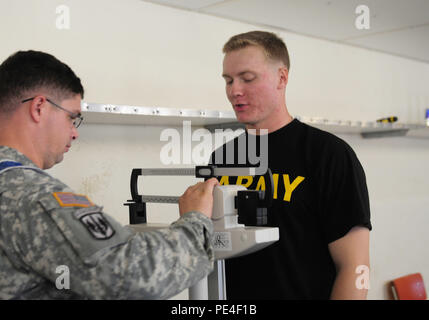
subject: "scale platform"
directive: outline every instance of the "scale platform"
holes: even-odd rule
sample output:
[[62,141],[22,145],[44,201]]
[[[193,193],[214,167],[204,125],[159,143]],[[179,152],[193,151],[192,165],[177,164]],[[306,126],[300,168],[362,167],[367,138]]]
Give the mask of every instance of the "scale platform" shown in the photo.
[[[222,260],[245,255],[258,251],[279,240],[279,229],[276,227],[247,227],[232,228],[214,232],[213,243],[215,255],[215,260]],[[169,224],[149,223],[145,224],[138,224],[130,225],[128,226],[136,232],[145,232],[169,227]]]

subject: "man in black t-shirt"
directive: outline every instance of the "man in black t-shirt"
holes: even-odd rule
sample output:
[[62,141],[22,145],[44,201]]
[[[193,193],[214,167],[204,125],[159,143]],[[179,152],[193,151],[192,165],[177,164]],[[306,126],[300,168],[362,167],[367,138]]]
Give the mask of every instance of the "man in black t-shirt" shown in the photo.
[[[237,119],[246,126],[246,134],[263,134],[262,128],[268,130],[268,156],[268,166],[273,173],[274,187],[274,202],[268,213],[268,226],[280,227],[280,241],[256,253],[226,261],[227,299],[366,299],[369,282],[369,232],[371,228],[369,202],[364,171],[354,152],[346,142],[331,134],[304,124],[290,116],[286,106],[285,93],[290,65],[287,49],[283,41],[271,32],[252,31],[232,37],[224,46],[223,76],[226,82],[226,92],[236,114]],[[242,184],[251,189],[265,189],[264,177],[220,177],[220,184]],[[228,150],[234,150],[235,162],[243,158],[236,153],[243,149],[237,147],[238,138],[230,142],[234,144],[236,148],[221,147],[212,156],[212,163],[218,164],[226,159]],[[222,157],[215,155],[222,150]]]

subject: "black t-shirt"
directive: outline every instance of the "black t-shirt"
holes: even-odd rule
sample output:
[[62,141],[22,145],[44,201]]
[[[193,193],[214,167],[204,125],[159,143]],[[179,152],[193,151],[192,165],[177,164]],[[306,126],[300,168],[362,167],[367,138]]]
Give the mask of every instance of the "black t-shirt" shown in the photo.
[[[336,274],[335,268],[328,249],[328,244],[344,236],[353,226],[362,225],[371,230],[369,200],[364,171],[354,152],[346,142],[331,134],[304,124],[296,119],[284,127],[268,135],[268,165],[273,174],[274,186],[274,199],[272,207],[268,211],[268,226],[279,227],[280,235],[279,241],[260,251],[246,256],[226,260],[227,299],[329,299]],[[251,183],[248,189],[264,189],[264,184],[260,177],[238,177],[242,185]],[[237,177],[221,177],[221,184],[236,184]],[[229,143],[235,143],[235,159],[237,159],[237,138]],[[224,157],[227,151],[224,146]]]

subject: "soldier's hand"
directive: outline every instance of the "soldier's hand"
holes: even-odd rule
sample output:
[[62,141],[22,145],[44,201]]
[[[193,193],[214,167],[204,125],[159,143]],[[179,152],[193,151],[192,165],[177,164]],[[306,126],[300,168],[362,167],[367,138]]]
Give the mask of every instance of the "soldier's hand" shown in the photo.
[[179,211],[181,217],[185,212],[195,211],[200,212],[211,219],[213,207],[213,190],[215,186],[220,184],[216,178],[212,178],[204,182],[200,182],[192,186],[190,186],[180,198],[179,201]]

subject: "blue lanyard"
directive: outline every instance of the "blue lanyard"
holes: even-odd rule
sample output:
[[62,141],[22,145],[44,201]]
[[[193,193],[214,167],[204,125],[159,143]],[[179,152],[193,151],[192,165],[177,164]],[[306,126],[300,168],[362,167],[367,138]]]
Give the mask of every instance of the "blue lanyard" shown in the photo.
[[2,171],[2,170],[7,168],[12,167],[22,166],[22,164],[18,162],[12,161],[3,161],[1,162],[0,163],[0,171]]

